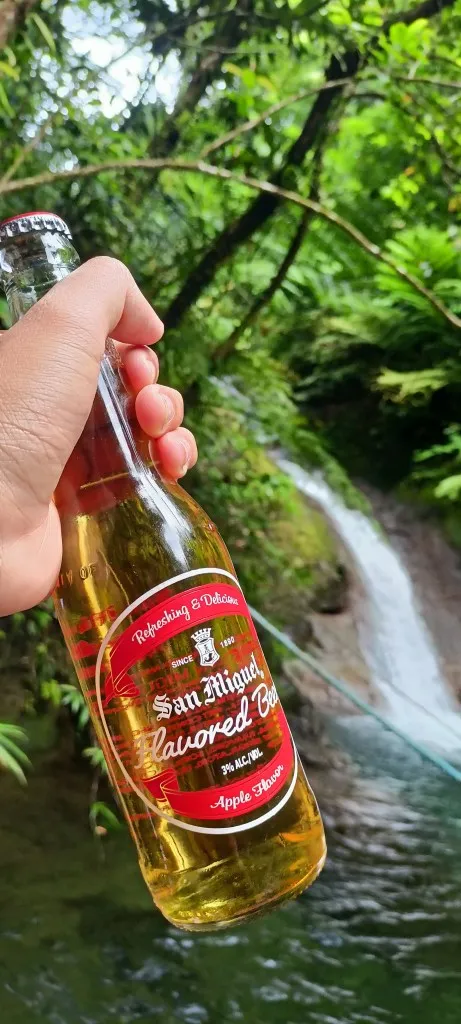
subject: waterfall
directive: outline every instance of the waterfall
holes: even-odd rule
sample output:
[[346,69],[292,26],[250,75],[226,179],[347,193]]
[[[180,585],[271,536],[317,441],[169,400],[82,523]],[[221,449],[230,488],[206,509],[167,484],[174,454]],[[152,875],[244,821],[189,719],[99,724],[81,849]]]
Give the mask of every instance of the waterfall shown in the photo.
[[334,527],[353,559],[367,599],[359,609],[358,624],[360,645],[373,682],[384,700],[388,716],[401,728],[421,740],[441,748],[461,748],[461,719],[456,712],[455,703],[441,672],[434,643],[416,603],[411,580],[400,558],[366,515],[359,511],[348,509],[320,475],[310,473],[277,453],[275,459],[280,468],[290,476],[299,490],[323,511]]

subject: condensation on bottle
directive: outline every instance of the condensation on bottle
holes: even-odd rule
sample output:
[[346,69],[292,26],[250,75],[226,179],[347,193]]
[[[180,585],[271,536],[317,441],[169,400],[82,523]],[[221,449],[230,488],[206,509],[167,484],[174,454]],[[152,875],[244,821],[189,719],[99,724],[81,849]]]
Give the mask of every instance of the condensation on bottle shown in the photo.
[[[248,608],[228,552],[213,522],[181,487],[165,483],[150,462],[148,443],[137,424],[131,400],[124,388],[110,344],[101,365],[97,394],[87,425],[63,473],[54,497],[62,525],[63,560],[54,595],[56,611],[112,781],[138,852],[141,871],[158,909],[176,926],[191,930],[217,929],[244,921],[300,893],[318,876],[325,858],[325,839],[318,807],[297,753]],[[80,264],[67,225],[54,214],[37,213],[16,216],[0,224],[0,259],[2,278],[13,318],[17,319],[56,282]]]

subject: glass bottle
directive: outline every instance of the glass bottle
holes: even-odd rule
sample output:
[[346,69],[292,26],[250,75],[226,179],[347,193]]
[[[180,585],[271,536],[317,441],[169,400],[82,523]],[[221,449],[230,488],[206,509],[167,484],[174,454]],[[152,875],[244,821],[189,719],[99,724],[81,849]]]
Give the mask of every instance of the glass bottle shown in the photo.
[[[204,511],[178,486],[164,483],[150,463],[147,440],[138,426],[109,341],[101,367],[97,393],[88,422],[63,473],[54,498],[62,522],[63,560],[54,595],[56,611],[109,771],[137,849],[141,871],[157,907],[175,925],[189,930],[216,929],[243,921],[298,894],[318,876],[325,858],[325,839],[319,811],[298,756],[238,580],[224,542]],[[12,317],[16,320],[56,282],[80,264],[66,224],[57,216],[42,213],[20,215],[0,224],[0,261],[3,281]]]

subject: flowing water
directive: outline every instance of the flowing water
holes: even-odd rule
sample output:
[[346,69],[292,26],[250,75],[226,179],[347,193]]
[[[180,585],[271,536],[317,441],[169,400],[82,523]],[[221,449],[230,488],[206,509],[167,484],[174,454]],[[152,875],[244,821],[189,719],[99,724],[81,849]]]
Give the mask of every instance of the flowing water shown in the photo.
[[330,773],[316,784],[328,829],[329,861],[319,881],[297,903],[229,933],[194,936],[175,931],[154,912],[137,871],[131,845],[125,833],[115,834],[102,847],[88,834],[80,769],[59,774],[53,787],[52,765],[31,780],[30,793],[18,792],[12,781],[2,786],[0,827],[0,1019],[7,1024],[171,1024],[389,1024],[459,1024],[461,1013],[461,808],[458,788],[424,766],[402,746],[373,731],[346,732],[337,741],[355,751],[357,771]]
[[[327,826],[329,857],[321,879],[298,901],[256,922],[227,933],[195,936],[176,931],[155,912],[137,870],[133,848],[124,830],[98,842],[89,834],[87,796],[80,763],[61,757],[38,759],[27,790],[5,775],[0,785],[0,1021],[13,1024],[234,1024],[458,1024],[461,1017],[461,788],[424,762],[399,740],[382,731],[376,723],[358,718],[331,723],[331,740],[343,753],[343,768],[319,772],[314,782]],[[365,518],[347,511],[320,482],[308,481],[301,488],[324,507],[357,561],[369,605],[368,631],[362,638],[373,675],[393,716],[408,715],[406,704],[385,681],[398,680],[398,687],[442,717],[454,715],[431,640],[412,598],[410,581],[396,556]]]
[[278,464],[293,480],[300,491],[323,510],[334,526],[350,554],[362,584],[366,599],[361,601],[357,618],[362,652],[368,664],[372,680],[384,699],[390,719],[409,734],[444,750],[461,749],[461,720],[455,708],[454,700],[442,675],[433,641],[417,607],[410,577],[400,558],[369,518],[361,512],[347,508],[320,475],[311,474],[283,457],[277,457]]

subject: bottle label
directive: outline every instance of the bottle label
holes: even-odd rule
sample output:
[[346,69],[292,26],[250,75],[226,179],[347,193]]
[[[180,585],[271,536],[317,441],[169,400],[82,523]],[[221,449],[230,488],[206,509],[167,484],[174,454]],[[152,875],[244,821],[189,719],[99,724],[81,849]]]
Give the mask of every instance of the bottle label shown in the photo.
[[[96,666],[96,699],[109,750],[129,791],[136,793],[146,810],[140,817],[155,813],[190,831],[221,834],[249,829],[272,817],[287,802],[296,782],[297,758],[290,731],[262,651],[250,613],[236,578],[226,571],[212,568],[182,574],[140,597],[113,622],[100,649]],[[194,586],[174,594],[178,582]],[[122,728],[129,712],[130,729]]]

